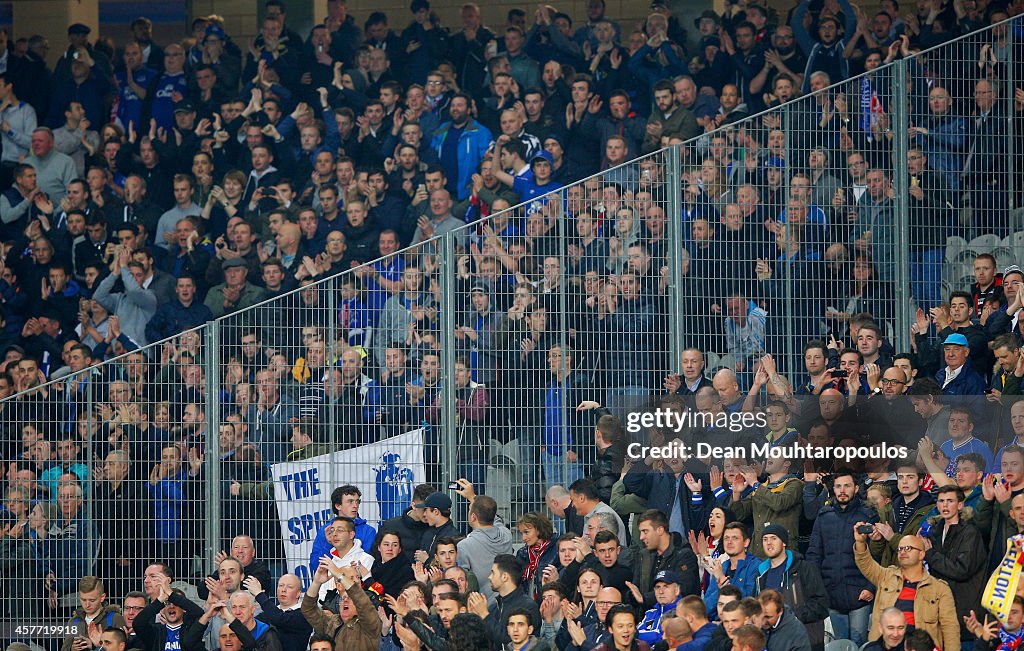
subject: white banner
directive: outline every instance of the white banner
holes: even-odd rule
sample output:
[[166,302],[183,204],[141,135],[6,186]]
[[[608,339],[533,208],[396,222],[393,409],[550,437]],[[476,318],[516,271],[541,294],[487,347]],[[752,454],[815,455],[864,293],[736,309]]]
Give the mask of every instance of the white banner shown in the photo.
[[347,484],[356,485],[362,492],[360,515],[376,528],[381,521],[401,515],[411,502],[414,485],[425,482],[424,447],[424,432],[422,428],[379,442],[301,461],[280,463],[272,466],[275,499],[279,515],[286,560],[290,571],[298,575],[306,587],[313,576],[308,564],[316,533],[334,518],[330,501],[331,492],[337,487]]

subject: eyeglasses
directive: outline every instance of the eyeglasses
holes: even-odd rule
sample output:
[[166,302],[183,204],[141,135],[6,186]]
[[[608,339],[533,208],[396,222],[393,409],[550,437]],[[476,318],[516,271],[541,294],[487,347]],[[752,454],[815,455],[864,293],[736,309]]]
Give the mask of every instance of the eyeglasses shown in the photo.
[[923,551],[922,549],[911,546],[900,546],[896,548],[898,552]]
[[895,379],[883,379],[880,381],[882,385],[890,386],[894,384],[898,384],[902,385],[906,382]]

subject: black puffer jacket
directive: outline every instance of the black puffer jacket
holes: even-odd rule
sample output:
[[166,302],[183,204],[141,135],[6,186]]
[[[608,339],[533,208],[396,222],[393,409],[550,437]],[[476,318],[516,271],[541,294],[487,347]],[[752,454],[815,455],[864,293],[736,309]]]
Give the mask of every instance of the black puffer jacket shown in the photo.
[[597,456],[589,477],[593,482],[602,502],[609,504],[611,499],[612,486],[619,480],[622,471],[626,450],[626,442],[621,440],[614,443],[603,451],[598,451]]
[[875,523],[879,520],[877,512],[862,501],[857,494],[847,505],[830,503],[823,507],[815,519],[805,560],[818,568],[828,594],[831,608],[846,613],[869,604],[858,599],[862,591],[867,590],[874,594],[875,587],[865,578],[857,567],[853,555],[853,528],[857,522]]

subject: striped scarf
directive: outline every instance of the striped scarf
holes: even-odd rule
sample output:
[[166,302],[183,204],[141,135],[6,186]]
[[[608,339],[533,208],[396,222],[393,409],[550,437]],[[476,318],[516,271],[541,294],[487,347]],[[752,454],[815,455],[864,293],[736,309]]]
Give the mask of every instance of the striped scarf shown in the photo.
[[998,632],[1000,643],[996,651],[1015,651],[1019,648],[1024,637],[1024,627],[1020,627],[1016,632],[1010,632],[1001,626]]
[[528,564],[523,568],[522,581],[525,583],[531,581],[538,571],[540,559],[550,544],[551,540],[544,540],[528,548]]

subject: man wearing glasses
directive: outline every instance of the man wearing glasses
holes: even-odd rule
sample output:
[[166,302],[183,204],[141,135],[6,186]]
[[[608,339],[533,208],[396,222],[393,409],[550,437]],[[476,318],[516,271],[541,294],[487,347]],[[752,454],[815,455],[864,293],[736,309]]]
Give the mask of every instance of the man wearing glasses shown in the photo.
[[144,592],[129,592],[124,599],[122,609],[128,636],[128,648],[141,648],[142,644],[139,640],[134,628],[134,621],[138,614],[144,610],[149,601]]
[[897,562],[896,566],[882,567],[872,558],[867,545],[868,536],[865,532],[874,525],[859,521],[854,527],[854,559],[861,572],[876,588],[869,641],[877,641],[881,636],[880,617],[882,612],[892,607],[903,613],[908,629],[919,628],[929,633],[935,641],[936,647],[948,651],[960,651],[960,629],[953,595],[948,585],[930,574],[924,566],[925,543],[918,535],[906,535],[900,539],[897,548]]
[[[152,98],[146,98],[150,103],[150,111],[152,118],[156,120],[157,126],[170,132],[175,125],[174,110],[175,103],[179,102],[187,96],[189,92],[185,71],[185,51],[181,45],[174,43],[167,46],[163,53],[163,66],[164,70],[156,83]],[[141,128],[136,124],[136,131],[145,131],[145,124]]]
[[897,366],[892,366],[886,369],[879,380],[879,366],[869,364],[867,372],[867,380],[872,389],[870,404],[874,412],[886,426],[883,430],[876,431],[874,439],[877,443],[883,440],[891,444],[900,444],[912,448],[916,447],[920,439],[925,433],[924,422],[914,414],[910,401],[898,399],[906,394],[908,378],[905,371]]

